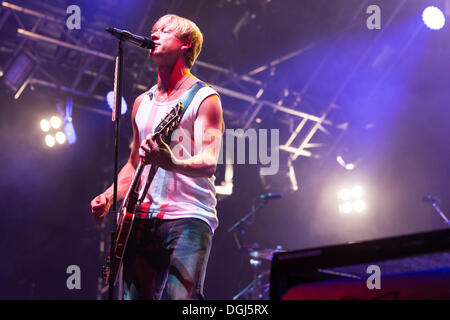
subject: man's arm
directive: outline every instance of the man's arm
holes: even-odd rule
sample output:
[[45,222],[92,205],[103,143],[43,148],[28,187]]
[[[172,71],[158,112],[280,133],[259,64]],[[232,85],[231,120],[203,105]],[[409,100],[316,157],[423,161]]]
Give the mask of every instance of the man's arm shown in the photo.
[[211,95],[201,102],[194,125],[194,138],[195,150],[200,150],[197,154],[188,159],[178,159],[167,145],[158,138],[158,145],[152,141],[149,136],[141,145],[141,148],[144,152],[144,156],[145,160],[166,170],[175,172],[194,177],[211,177],[215,172],[220,151],[222,135],[224,131],[222,109],[219,97],[216,95]]
[[[145,94],[141,94],[134,102],[131,120],[133,129],[133,142],[129,158],[126,164],[123,166],[118,175],[117,190],[117,200],[119,201],[124,198],[134,175],[135,170],[139,162],[139,133],[135,121],[135,117],[140,104]],[[98,220],[102,220],[106,216],[113,201],[113,196],[114,188],[113,190],[113,183],[108,189],[91,201],[91,211]]]

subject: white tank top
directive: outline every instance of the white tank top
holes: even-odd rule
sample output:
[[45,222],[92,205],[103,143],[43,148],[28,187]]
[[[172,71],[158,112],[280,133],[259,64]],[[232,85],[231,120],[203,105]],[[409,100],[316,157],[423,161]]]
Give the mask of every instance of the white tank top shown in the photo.
[[[159,168],[158,169],[142,204],[136,207],[136,217],[145,219],[158,218],[164,219],[195,218],[203,220],[210,226],[213,233],[218,225],[216,206],[217,202],[214,182],[216,177],[192,177]],[[195,156],[194,141],[194,122],[201,102],[206,98],[212,95],[218,95],[217,91],[206,85],[198,91],[187,108],[178,127],[176,138],[184,142],[173,141],[169,144],[172,150],[182,150],[182,158]],[[149,133],[154,134],[154,130],[165,116],[186,94],[175,101],[163,102],[156,102],[154,98],[155,85],[145,95],[140,104],[135,119],[139,134],[140,143],[146,138]],[[147,165],[144,169],[142,176],[142,182],[139,197],[141,197],[151,166]],[[181,154],[175,154],[179,159]]]

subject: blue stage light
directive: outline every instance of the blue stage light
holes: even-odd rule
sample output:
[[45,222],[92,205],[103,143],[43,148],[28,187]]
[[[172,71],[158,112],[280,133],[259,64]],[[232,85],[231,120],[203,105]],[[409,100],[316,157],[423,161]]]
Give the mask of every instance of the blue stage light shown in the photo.
[[66,120],[65,118],[64,128],[64,132],[66,136],[67,140],[67,143],[70,145],[74,144],[77,140],[77,138],[73,124],[71,118],[67,118]]
[[[106,98],[108,105],[111,110],[113,110],[114,104],[114,93],[115,92],[111,91],[107,93]],[[124,115],[127,111],[127,104],[124,98],[125,97],[122,97],[121,106],[121,114]]]
[[433,30],[438,30],[442,28],[445,24],[445,17],[442,11],[438,8],[433,6],[429,6],[423,11],[422,18],[424,22],[427,27]]

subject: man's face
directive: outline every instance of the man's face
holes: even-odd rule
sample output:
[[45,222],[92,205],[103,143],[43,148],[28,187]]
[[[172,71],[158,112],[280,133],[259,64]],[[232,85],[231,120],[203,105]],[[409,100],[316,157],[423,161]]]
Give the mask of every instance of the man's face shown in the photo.
[[177,37],[176,30],[173,24],[167,23],[170,21],[164,20],[156,23],[152,29],[151,36],[151,40],[155,43],[155,47],[151,50],[149,54],[151,58],[157,62],[161,60],[162,58],[172,60],[172,58],[178,58],[182,53],[182,48],[185,44]]

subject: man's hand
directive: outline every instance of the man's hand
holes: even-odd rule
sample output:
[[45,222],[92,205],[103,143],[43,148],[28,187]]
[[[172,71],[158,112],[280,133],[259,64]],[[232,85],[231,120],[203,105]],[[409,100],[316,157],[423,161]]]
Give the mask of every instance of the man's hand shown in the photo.
[[101,222],[105,217],[108,213],[112,202],[112,197],[108,197],[108,196],[104,194],[100,194],[91,201],[91,211],[94,216],[97,220]]
[[172,152],[169,146],[162,140],[159,134],[156,139],[157,143],[153,142],[150,133],[142,143],[140,147],[141,151],[139,156],[144,164],[151,164],[160,167],[165,170],[169,171],[173,170],[174,166],[174,157]]

